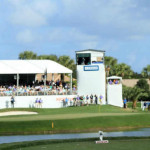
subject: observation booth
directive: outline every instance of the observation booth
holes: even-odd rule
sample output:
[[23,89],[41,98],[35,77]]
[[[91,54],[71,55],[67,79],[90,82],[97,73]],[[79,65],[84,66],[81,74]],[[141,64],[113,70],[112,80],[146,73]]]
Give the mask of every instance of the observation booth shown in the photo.
[[111,77],[107,77],[107,102],[108,104],[120,107],[123,107],[122,91],[122,78],[117,76],[113,76]]
[[96,95],[98,96],[98,103],[100,103],[99,100],[100,95],[103,97],[102,102],[104,104],[106,103],[105,98],[105,84],[106,80],[105,75],[105,70],[104,59],[105,51],[99,50],[88,49],[86,50],[76,51],[76,56],[77,74],[77,94],[80,96],[84,96],[88,95],[90,97],[91,93],[93,96]]
[[[63,103],[62,105],[62,99],[63,101],[66,97],[70,100],[73,99],[74,95],[72,95],[72,70],[69,69],[53,61],[49,60],[0,60],[0,108],[10,108],[11,106],[10,100],[12,95],[15,97],[15,108],[24,108],[35,107],[35,102],[37,98],[42,100],[42,108],[57,108],[64,107]],[[54,75],[57,74],[67,74],[70,79],[70,83],[68,83],[69,88],[67,90],[63,89],[59,86],[57,90],[54,86],[54,90],[47,82],[47,77],[50,73],[52,76],[52,80],[54,80]],[[43,78],[42,85],[39,85],[35,84],[35,83],[37,79],[37,74],[43,74]]]

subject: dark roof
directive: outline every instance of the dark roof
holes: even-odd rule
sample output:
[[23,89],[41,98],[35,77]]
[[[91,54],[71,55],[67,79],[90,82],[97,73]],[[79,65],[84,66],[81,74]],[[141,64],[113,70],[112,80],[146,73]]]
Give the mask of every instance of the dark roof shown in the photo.
[[90,51],[101,52],[105,53],[105,51],[103,50],[99,50],[91,49],[87,49],[85,50],[76,51],[74,52],[79,52]]

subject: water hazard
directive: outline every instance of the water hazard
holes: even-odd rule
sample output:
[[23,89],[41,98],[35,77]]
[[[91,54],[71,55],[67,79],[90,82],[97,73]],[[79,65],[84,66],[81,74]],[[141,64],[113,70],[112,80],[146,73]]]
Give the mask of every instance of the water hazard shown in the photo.
[[[99,137],[98,133],[78,133],[76,134],[59,134],[43,135],[24,135],[20,136],[22,135],[16,136],[0,136],[0,144],[7,143],[21,142],[28,141],[44,140],[59,139],[74,139],[91,138],[97,138]],[[146,137],[150,136],[150,128],[145,128],[135,131],[131,131],[115,132],[104,132],[104,137]]]

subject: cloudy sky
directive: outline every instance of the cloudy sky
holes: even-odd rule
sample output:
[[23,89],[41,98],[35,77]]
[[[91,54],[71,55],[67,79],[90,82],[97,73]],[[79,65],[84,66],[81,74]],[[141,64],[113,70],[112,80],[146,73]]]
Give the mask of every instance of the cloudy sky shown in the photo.
[[131,66],[134,71],[139,72],[150,63],[150,0],[0,0],[0,59],[18,59],[18,54],[26,50],[31,50],[39,55],[44,54],[68,55],[72,58],[75,58],[75,50],[92,49],[105,50],[107,56],[111,56],[118,59],[119,63],[124,62]]

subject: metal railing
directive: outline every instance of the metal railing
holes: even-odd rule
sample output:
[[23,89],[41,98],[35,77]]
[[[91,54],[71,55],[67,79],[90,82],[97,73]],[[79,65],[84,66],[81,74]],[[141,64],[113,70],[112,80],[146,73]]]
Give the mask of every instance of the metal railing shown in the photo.
[[9,91],[5,92],[6,91],[0,92],[0,97],[5,96],[13,96],[11,95],[16,96],[37,96],[52,95],[76,95],[77,93],[77,91],[72,91],[71,93],[70,88],[69,90],[63,91],[64,92],[55,90],[49,91],[35,91],[21,92],[13,92],[11,91],[7,92]]

